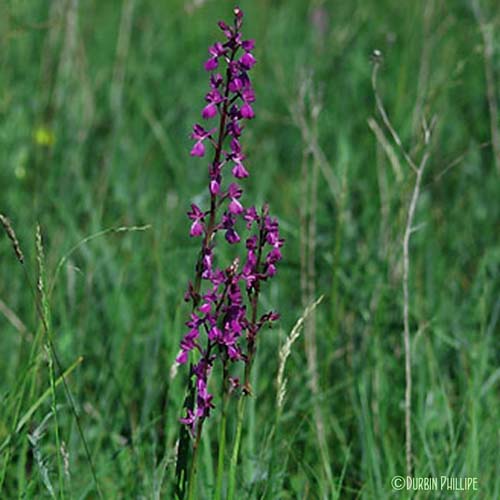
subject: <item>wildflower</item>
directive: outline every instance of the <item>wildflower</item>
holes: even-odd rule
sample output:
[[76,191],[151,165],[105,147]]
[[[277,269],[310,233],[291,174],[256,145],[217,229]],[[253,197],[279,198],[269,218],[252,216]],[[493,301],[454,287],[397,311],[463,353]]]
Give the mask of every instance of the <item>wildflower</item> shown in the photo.
[[234,166],[232,170],[233,175],[238,179],[246,178],[249,175],[242,162],[246,157],[242,154],[241,145],[237,139],[233,138],[231,142],[231,152],[227,157],[234,162]]
[[243,205],[238,201],[241,196],[243,191],[236,183],[230,183],[227,194],[230,200],[229,207],[228,205],[229,212],[235,215],[238,215],[244,212]]
[[194,124],[193,131],[190,137],[196,141],[193,147],[190,152],[191,156],[196,156],[200,157],[204,156],[205,152],[205,146],[203,142],[205,139],[211,137],[215,130],[206,131],[200,124]]
[[[226,40],[217,42],[209,47],[209,58],[203,65],[210,74],[208,91],[205,96],[206,103],[201,113],[204,119],[218,118],[219,126],[209,130],[198,124],[193,126],[191,156],[202,157],[206,155],[208,145],[213,145],[213,157],[208,166],[208,191],[210,198],[210,208],[205,211],[193,203],[187,214],[191,222],[190,237],[202,237],[194,284],[190,281],[184,299],[192,303],[193,309],[190,319],[186,322],[187,331],[180,343],[181,351],[177,358],[177,363],[184,364],[196,353],[197,361],[191,366],[194,379],[194,406],[186,408],[186,415],[179,420],[199,437],[204,421],[215,407],[214,398],[208,388],[210,375],[215,362],[220,361],[228,372],[230,364],[244,362],[250,367],[255,348],[255,337],[263,325],[276,320],[278,316],[270,311],[258,318],[257,311],[260,283],[274,276],[281,253],[282,240],[277,219],[270,217],[267,205],[260,212],[253,206],[245,207],[243,200],[243,188],[236,182],[224,182],[224,170],[230,168],[233,177],[239,180],[249,177],[241,141],[245,121],[254,118],[255,94],[248,74],[257,62],[252,53],[256,42],[251,39],[242,40],[243,12],[238,7],[234,11],[234,23],[230,26],[222,21],[218,24]],[[235,258],[229,267],[221,267],[215,255],[216,246],[222,231],[226,242],[238,249],[242,239],[244,259]],[[233,391],[240,386],[239,380],[228,376],[227,388]],[[246,374],[244,386],[249,386]],[[243,238],[245,228],[248,234]]]
[[221,43],[217,41],[213,46],[209,47],[208,51],[211,57],[206,61],[205,66],[206,71],[212,71],[218,67],[218,59],[226,53],[226,51]]
[[202,112],[202,116],[204,119],[208,119],[212,118],[216,115],[218,111],[217,106],[219,104],[224,100],[220,93],[215,87],[209,92],[207,93],[205,98],[208,103],[205,107]]
[[193,204],[191,206],[191,211],[188,212],[188,216],[193,222],[191,226],[190,233],[191,236],[199,236],[203,234],[204,228],[203,222],[204,217],[203,213],[197,205]]
[[256,60],[250,52],[246,52],[240,59],[239,61],[241,65],[244,69],[249,70],[256,64]]

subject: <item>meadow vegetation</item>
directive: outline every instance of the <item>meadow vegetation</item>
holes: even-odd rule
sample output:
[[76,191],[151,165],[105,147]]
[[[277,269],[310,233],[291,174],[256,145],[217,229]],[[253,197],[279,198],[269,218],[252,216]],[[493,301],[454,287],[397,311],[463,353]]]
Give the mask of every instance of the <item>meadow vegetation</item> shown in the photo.
[[[256,117],[246,126],[244,144],[249,175],[244,194],[258,206],[268,202],[286,241],[277,275],[259,296],[263,309],[278,308],[282,318],[273,328],[261,332],[252,375],[253,396],[248,400],[237,473],[237,498],[409,498],[412,494],[392,491],[390,479],[407,473],[405,403],[406,379],[404,329],[411,349],[411,466],[414,477],[477,476],[480,488],[465,498],[500,499],[499,425],[500,391],[500,156],[498,103],[500,75],[500,13],[495,1],[466,0],[409,2],[365,0],[361,2],[242,0],[246,36],[256,39],[256,65],[252,72]],[[0,234],[0,498],[173,498],[177,441],[188,370],[175,364],[190,309],[183,299],[200,247],[189,235],[190,203],[207,203],[205,162],[190,156],[192,124],[198,121],[206,89],[206,48],[218,35],[216,22],[231,15],[233,3],[225,0],[121,0],[55,1],[10,0],[0,3],[0,212],[8,218],[24,260],[14,252],[6,230]],[[215,485],[219,412],[206,423],[199,457],[198,498],[211,498]],[[411,222],[408,217],[422,159],[427,155]],[[227,467],[235,431],[234,422],[227,429]]]

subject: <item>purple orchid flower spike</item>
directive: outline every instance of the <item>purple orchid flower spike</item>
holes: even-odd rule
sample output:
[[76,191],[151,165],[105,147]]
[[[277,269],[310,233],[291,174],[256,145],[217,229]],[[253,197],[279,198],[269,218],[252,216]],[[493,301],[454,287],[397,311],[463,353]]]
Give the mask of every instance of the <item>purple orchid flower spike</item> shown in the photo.
[[[201,247],[196,267],[196,277],[189,285],[184,299],[192,304],[192,313],[186,324],[187,332],[180,343],[181,352],[177,358],[179,364],[191,363],[191,375],[194,379],[192,405],[181,420],[198,440],[203,424],[216,406],[215,397],[209,392],[210,377],[215,362],[221,362],[227,382],[226,386],[234,394],[239,387],[250,393],[248,376],[255,350],[256,335],[264,325],[277,320],[279,315],[270,311],[259,317],[257,313],[261,283],[275,276],[283,244],[277,219],[270,217],[267,205],[260,212],[253,206],[245,207],[243,187],[238,183],[249,176],[241,139],[246,121],[255,118],[254,104],[255,95],[249,74],[257,61],[252,53],[255,47],[255,40],[242,38],[243,12],[236,7],[232,25],[218,22],[224,38],[209,47],[209,58],[204,64],[205,70],[210,73],[209,89],[205,97],[206,103],[201,112],[203,119],[218,119],[218,127],[207,129],[195,123],[191,137],[194,141],[190,155],[196,157],[211,156],[208,168],[208,184],[209,206],[204,209],[193,203],[187,214],[191,222],[189,236],[201,238]],[[217,245],[227,242],[240,256],[224,267],[216,251]],[[237,363],[245,365],[245,380],[241,385],[239,379],[230,375],[230,368]]]

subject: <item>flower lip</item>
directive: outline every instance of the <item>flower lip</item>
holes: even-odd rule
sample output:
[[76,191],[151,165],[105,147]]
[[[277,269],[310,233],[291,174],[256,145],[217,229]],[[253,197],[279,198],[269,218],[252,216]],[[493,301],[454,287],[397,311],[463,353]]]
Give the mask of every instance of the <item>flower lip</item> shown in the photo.
[[207,60],[204,65],[205,70],[208,72],[212,71],[218,68],[218,62],[217,58],[213,58],[213,57]]
[[217,113],[217,108],[215,104],[211,103],[207,104],[209,105],[206,105],[202,112],[202,117],[205,119],[209,119],[214,117]]
[[242,117],[247,119],[251,119],[254,118],[255,114],[252,107],[247,103],[245,103],[241,108],[240,112]]
[[239,60],[240,65],[243,66],[244,69],[248,70],[252,68],[256,63],[257,62],[253,55],[249,52],[246,52]]
[[202,141],[197,141],[194,145],[190,152],[191,157],[192,156],[199,157],[203,157],[205,153],[205,146]]

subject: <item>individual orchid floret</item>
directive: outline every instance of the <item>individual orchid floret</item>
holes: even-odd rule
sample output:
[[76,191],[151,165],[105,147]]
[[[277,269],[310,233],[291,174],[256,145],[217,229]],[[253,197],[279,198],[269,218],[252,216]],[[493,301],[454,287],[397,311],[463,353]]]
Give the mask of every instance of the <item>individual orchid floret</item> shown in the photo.
[[213,89],[207,93],[205,99],[208,103],[202,111],[202,118],[207,119],[213,118],[217,114],[218,110],[217,106],[223,101],[223,97],[217,89]]
[[218,59],[226,53],[226,50],[220,42],[217,42],[208,49],[209,55],[210,53],[210,58],[206,61],[205,66],[206,71],[212,71],[218,67]]
[[246,70],[250,70],[256,63],[257,62],[253,55],[249,52],[246,52],[239,60],[240,65]]
[[190,137],[196,141],[190,152],[191,156],[203,157],[205,153],[205,149],[204,140],[211,137],[215,131],[215,129],[209,130],[211,131],[207,131],[200,125],[196,123],[193,127],[193,131]]
[[247,89],[242,90],[241,95],[244,103],[240,110],[241,115],[243,118],[252,119],[255,115],[253,109],[250,104],[255,101],[255,95],[253,89],[249,88],[245,88]]
[[241,239],[239,235],[235,229],[236,217],[230,212],[223,213],[221,226],[225,231],[225,237],[228,243],[233,244],[239,243]]
[[230,201],[228,208],[230,213],[234,215],[238,215],[244,213],[244,206],[240,203],[239,199],[242,195],[243,191],[241,187],[234,183],[231,183],[228,188],[227,196],[229,197]]
[[242,42],[242,48],[248,53],[255,49],[255,40],[251,39],[250,39]]
[[231,149],[231,153],[227,156],[234,164],[232,172],[235,178],[240,179],[246,178],[249,174],[242,162],[246,157],[243,155],[240,143],[237,139],[233,138],[230,145]]
[[202,235],[204,231],[204,226],[203,222],[205,215],[197,205],[191,204],[191,209],[188,213],[188,217],[193,221],[190,230],[190,236],[196,237]]

